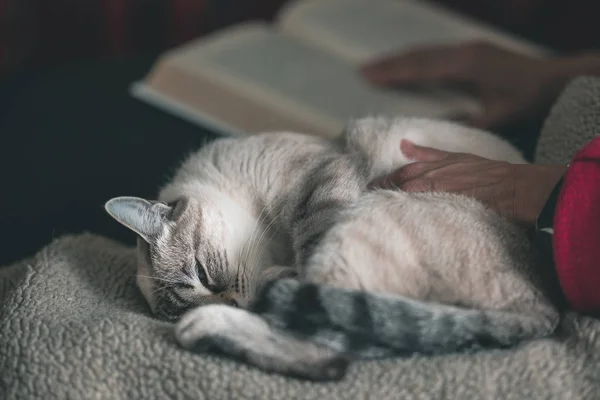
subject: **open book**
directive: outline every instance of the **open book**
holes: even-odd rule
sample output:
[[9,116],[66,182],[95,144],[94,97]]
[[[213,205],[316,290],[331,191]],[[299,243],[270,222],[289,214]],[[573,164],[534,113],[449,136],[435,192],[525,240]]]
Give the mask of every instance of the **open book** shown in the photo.
[[475,114],[481,110],[477,100],[460,93],[434,88],[411,90],[374,88],[361,78],[357,69],[362,63],[389,53],[423,45],[450,43],[475,39],[484,39],[515,50],[535,54],[543,54],[543,49],[470,20],[424,1],[416,0],[295,0],[281,10],[273,24],[258,22],[243,23],[190,42],[162,55],[145,78],[132,86],[132,94],[136,97],[193,122],[227,134],[249,134],[262,131],[285,130],[299,131],[329,137],[339,134],[349,119],[371,115],[408,115],[451,119]]

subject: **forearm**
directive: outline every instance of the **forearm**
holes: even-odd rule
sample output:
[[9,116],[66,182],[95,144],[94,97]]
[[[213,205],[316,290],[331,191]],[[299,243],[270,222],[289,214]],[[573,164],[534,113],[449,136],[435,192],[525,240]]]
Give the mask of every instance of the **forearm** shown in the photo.
[[600,51],[590,51],[567,57],[560,57],[555,60],[555,67],[553,68],[556,79],[564,83],[579,76],[600,76]]

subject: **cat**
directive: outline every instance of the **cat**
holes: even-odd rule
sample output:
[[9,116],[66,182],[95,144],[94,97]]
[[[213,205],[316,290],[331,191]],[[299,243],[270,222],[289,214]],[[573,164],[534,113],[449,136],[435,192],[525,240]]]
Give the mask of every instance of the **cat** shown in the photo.
[[465,350],[511,346],[525,340],[552,335],[560,317],[538,273],[534,250],[524,230],[472,198],[448,193],[407,193],[396,190],[367,190],[368,182],[410,162],[398,148],[402,139],[443,150],[469,153],[514,163],[526,163],[521,154],[508,143],[489,133],[450,122],[415,118],[366,118],[350,122],[338,142],[290,132],[266,133],[247,137],[217,139],[189,157],[154,201],[131,197],[117,197],[106,202],[107,213],[138,234],[138,286],[156,316],[175,322],[176,338],[183,347],[201,352],[213,351],[240,359],[265,370],[315,380],[334,380],[342,378],[351,359],[383,357],[415,353],[434,354]]

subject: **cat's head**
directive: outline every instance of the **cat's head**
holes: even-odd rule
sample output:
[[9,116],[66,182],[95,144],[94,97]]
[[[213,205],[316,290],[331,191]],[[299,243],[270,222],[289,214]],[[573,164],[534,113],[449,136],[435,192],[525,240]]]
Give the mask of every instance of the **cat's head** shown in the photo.
[[138,235],[137,261],[138,265],[137,284],[156,316],[169,320],[175,320],[190,308],[213,303],[223,303],[239,306],[246,306],[263,279],[265,265],[269,265],[268,254],[261,246],[248,238],[261,236],[253,233],[257,228],[255,221],[233,205],[216,204],[208,199],[183,198],[171,204],[132,197],[117,197],[108,201],[104,207],[112,217]]

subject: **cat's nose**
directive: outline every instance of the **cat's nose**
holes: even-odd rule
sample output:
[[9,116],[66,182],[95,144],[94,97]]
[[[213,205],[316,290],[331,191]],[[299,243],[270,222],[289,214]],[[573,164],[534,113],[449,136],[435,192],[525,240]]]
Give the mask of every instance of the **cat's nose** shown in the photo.
[[228,304],[233,307],[239,307],[239,305],[237,301],[238,300],[233,299],[229,299]]

